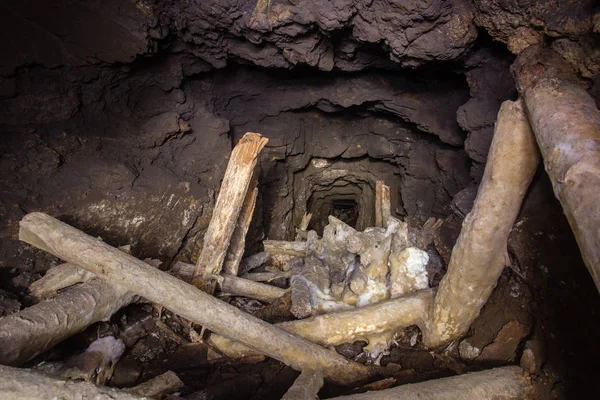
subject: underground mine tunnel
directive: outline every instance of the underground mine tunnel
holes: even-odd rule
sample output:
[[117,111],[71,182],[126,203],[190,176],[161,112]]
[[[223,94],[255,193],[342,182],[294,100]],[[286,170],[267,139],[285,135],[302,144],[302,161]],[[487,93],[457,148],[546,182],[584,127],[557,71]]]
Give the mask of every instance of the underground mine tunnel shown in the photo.
[[600,9],[594,0],[531,0],[323,1],[5,0],[0,1],[0,216],[0,399],[311,399],[320,398],[377,399],[591,399],[600,389],[600,323],[600,200]]

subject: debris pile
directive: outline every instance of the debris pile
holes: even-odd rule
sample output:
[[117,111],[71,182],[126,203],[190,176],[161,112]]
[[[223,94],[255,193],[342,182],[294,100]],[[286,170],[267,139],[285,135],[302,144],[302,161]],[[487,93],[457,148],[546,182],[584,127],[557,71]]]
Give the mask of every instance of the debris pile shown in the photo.
[[[381,181],[373,182],[376,194],[375,227],[359,231],[331,215],[320,239],[309,227],[311,215],[305,215],[293,241],[264,240],[264,252],[242,260],[246,237],[257,199],[257,156],[268,140],[257,133],[246,133],[232,152],[197,264],[176,263],[168,273],[157,268],[155,260],[140,260],[129,254],[127,248],[117,249],[46,214],[34,212],[23,217],[18,238],[65,261],[30,287],[37,304],[0,319],[0,387],[0,393],[12,399],[28,392],[34,396],[72,398],[109,396],[114,399],[131,399],[146,396],[160,397],[179,389],[183,383],[170,371],[123,392],[70,380],[83,380],[106,385],[124,351],[148,331],[148,321],[183,348],[194,342],[210,348],[205,357],[220,357],[228,360],[272,358],[302,373],[284,399],[315,398],[325,381],[349,388],[389,388],[388,370],[377,365],[364,365],[333,350],[334,346],[361,340],[368,342],[364,352],[377,364],[397,333],[406,341],[405,328],[420,330],[422,346],[435,351],[451,343],[465,357],[490,358],[490,345],[481,351],[464,341],[458,346],[456,340],[464,336],[494,289],[506,263],[507,239],[540,160],[536,142],[554,142],[557,131],[570,124],[569,114],[555,114],[551,122],[544,122],[547,111],[536,92],[572,102],[566,105],[576,109],[581,97],[592,117],[569,138],[599,136],[600,116],[586,95],[566,96],[580,89],[572,86],[561,64],[534,48],[523,53],[516,63],[522,100],[504,102],[499,113],[485,171],[473,208],[466,216],[449,261],[447,271],[438,288],[430,288],[428,248],[441,222],[432,218],[416,230],[391,215],[388,187]],[[511,366],[352,396],[347,398],[418,397],[426,393],[432,398],[465,398],[496,399],[523,398],[530,389],[529,379],[519,367]],[[573,166],[589,166],[568,151],[562,158],[552,156],[550,174],[559,197],[576,232],[590,271],[596,278],[597,258],[592,254],[598,235],[588,231],[595,218],[584,221],[574,201],[598,208],[591,198],[597,185],[584,186]],[[138,302],[150,303],[159,317],[152,321],[136,317],[123,324],[121,339],[108,335],[88,344],[88,349],[64,362],[39,366],[37,372],[12,368],[20,366],[98,321],[106,321],[125,306]],[[217,292],[285,306],[296,319],[271,324],[213,295]],[[528,372],[539,370],[540,350],[529,341],[521,363]],[[516,322],[502,327],[503,336],[524,338],[527,329]],[[163,312],[186,328],[180,332],[162,320]],[[537,79],[553,77],[551,94],[544,85],[531,84]],[[551,66],[538,77],[537,59]],[[432,351],[433,357],[451,364],[451,357]],[[566,186],[554,175],[568,169]],[[289,280],[289,287],[279,287],[269,283]],[[455,362],[453,369],[460,374],[466,370]],[[526,111],[536,117],[531,126]],[[514,350],[504,358],[513,359]],[[414,335],[407,340],[413,345]]]

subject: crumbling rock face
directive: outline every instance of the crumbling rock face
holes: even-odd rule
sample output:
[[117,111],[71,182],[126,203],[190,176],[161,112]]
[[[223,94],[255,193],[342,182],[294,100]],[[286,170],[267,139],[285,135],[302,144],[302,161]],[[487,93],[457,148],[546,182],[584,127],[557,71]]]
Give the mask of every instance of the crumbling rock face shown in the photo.
[[509,49],[516,54],[530,45],[542,42],[542,33],[551,37],[578,37],[594,30],[594,14],[598,11],[596,2],[592,0],[578,0],[560,1],[556,0],[540,1],[533,0],[525,1],[499,0],[475,0],[473,4],[475,11],[475,22],[480,26],[484,27],[494,39],[507,43]]
[[[327,71],[334,69],[351,70],[362,69],[373,64],[384,67],[388,57],[404,66],[417,66],[426,61],[455,59],[466,51],[477,36],[469,3],[465,1],[438,0],[426,2],[399,3],[391,1],[372,2],[359,0],[305,1],[292,3],[285,1],[261,1],[256,2],[238,1],[215,3],[198,2],[191,6],[180,4],[168,8],[168,16],[176,27],[180,38],[192,52],[217,67],[223,67],[228,57],[242,59],[264,67],[291,67],[298,64],[305,64]],[[383,51],[372,52],[369,48],[370,43],[383,45]],[[163,2],[158,8],[166,9]]]

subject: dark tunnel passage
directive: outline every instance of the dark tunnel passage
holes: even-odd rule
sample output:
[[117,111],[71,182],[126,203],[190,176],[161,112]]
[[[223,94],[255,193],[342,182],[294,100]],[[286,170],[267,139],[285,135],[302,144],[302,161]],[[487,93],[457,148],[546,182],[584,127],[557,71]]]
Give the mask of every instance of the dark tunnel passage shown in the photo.
[[[552,180],[556,171],[540,142],[539,126],[570,116],[558,108],[538,119],[524,91],[550,81],[556,90],[538,102],[540,108],[557,93],[588,114],[568,126],[589,122],[590,144],[597,140],[600,97],[600,10],[594,0],[541,0],[516,4],[508,0],[436,0],[416,2],[342,0],[301,2],[273,1],[90,0],[84,1],[2,0],[0,8],[0,116],[0,398],[23,398],[5,383],[36,373],[53,380],[72,378],[127,391],[167,372],[177,389],[155,397],[171,399],[281,399],[300,374],[298,365],[318,352],[359,369],[366,365],[383,366],[381,374],[343,386],[326,374],[317,398],[329,398],[514,366],[536,399],[578,399],[599,391],[600,297],[585,262]],[[20,221],[35,211],[45,213],[160,270],[188,283],[211,275],[210,300],[225,304],[222,319],[232,314],[266,322],[263,336],[216,331],[251,326],[246,323],[215,323],[215,332],[170,310],[168,306],[116,285],[85,294],[72,315],[53,305],[77,291],[109,281],[19,239]],[[480,229],[475,239],[493,237],[485,229],[504,217],[505,200],[499,195],[491,218],[471,212],[485,176],[502,104],[524,104],[524,120],[542,157],[503,246],[476,243],[455,251],[464,229]],[[452,257],[483,253],[501,247],[502,263],[488,299],[462,301],[461,311],[480,306],[469,329],[442,346],[427,345],[433,316],[441,281],[453,270],[465,282],[493,270],[491,263],[469,276],[469,262],[451,264]],[[242,173],[240,165],[231,179],[248,176],[235,191],[225,189],[227,166],[235,163],[234,150],[249,131],[268,140]],[[283,328],[313,347],[293,357],[264,357],[288,349],[271,343],[246,344],[245,350],[228,338],[260,340]],[[95,316],[74,332],[62,326],[47,337],[43,327],[88,320],[78,314]],[[544,55],[532,68],[519,67],[532,48]],[[15,327],[15,321],[37,321],[25,313],[43,308],[39,330],[33,322]],[[220,265],[211,273],[198,273],[204,259]],[[240,205],[217,206],[223,192]],[[586,100],[585,107],[562,91],[565,87]],[[377,182],[389,188],[389,200],[384,202]],[[229,275],[253,290],[239,292]],[[556,79],[532,79],[542,73],[557,73]],[[555,128],[561,140],[573,137],[575,129],[565,133]],[[103,359],[108,366],[79,370]],[[394,306],[401,303],[410,310],[408,318]],[[398,324],[388,332],[378,324]],[[165,301],[186,302],[166,294]],[[38,294],[41,282],[52,287]],[[41,396],[52,395],[40,384]]]

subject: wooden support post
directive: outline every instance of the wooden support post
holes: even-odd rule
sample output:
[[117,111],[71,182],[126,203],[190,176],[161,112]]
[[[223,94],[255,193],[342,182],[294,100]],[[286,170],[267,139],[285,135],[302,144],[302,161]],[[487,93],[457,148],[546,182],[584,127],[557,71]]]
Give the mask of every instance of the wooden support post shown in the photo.
[[[32,283],[29,287],[29,291],[32,297],[37,301],[53,297],[58,291],[81,282],[86,282],[96,277],[93,273],[70,263],[65,263],[53,267],[48,270],[43,277]],[[119,250],[130,253],[130,245],[120,246]]]
[[[301,320],[285,322],[277,324],[279,328],[318,344],[325,346],[333,346],[358,340],[369,340],[369,337],[384,334],[392,334],[411,325],[425,326],[429,317],[429,310],[433,302],[435,291],[428,289],[400,298],[390,300],[351,310],[324,314]],[[221,335],[211,334],[207,342],[231,358],[241,358],[256,355],[252,350]]]
[[264,251],[272,255],[278,254],[302,257],[305,257],[306,251],[306,242],[300,241],[291,241],[269,240],[263,240]]
[[533,392],[532,386],[529,379],[518,366],[509,366],[484,371],[469,373],[457,376],[404,385],[388,389],[338,397],[331,400],[375,400],[398,399],[415,400],[419,399],[436,400],[510,400],[530,398]]
[[108,245],[54,218],[42,213],[31,213],[24,217],[20,224],[19,238],[64,260],[85,268],[112,283],[116,283],[190,321],[205,326],[209,329],[246,345],[259,352],[276,359],[298,370],[311,369],[323,369],[326,377],[335,382],[347,384],[365,379],[373,373],[371,369],[346,359],[334,351],[326,349],[256,318],[199,290],[188,284]]
[[298,229],[297,227],[295,240],[298,241],[306,240],[307,230],[309,225],[312,218],[312,213],[305,213],[300,224],[299,228]]
[[380,180],[376,180],[375,203],[375,227],[383,227],[383,216],[382,212],[383,208],[383,191],[384,181]]
[[123,307],[131,303],[136,299],[135,295],[122,286],[110,283],[100,279],[94,278],[88,282],[69,288],[54,298],[40,302],[19,312],[0,318],[0,364],[17,366],[48,350],[65,339],[83,330],[93,323],[106,320]]
[[585,263],[600,292],[600,202],[599,198],[600,186],[600,113],[594,100],[582,86],[569,66],[555,51],[537,46],[530,46],[520,54],[512,67],[512,71],[523,99],[528,116],[543,157],[545,168],[551,180],[555,194],[561,204],[579,246]]
[[89,281],[95,277],[93,273],[69,263],[64,263],[50,268],[42,278],[32,283],[29,288],[29,291],[33,298],[39,301],[53,296],[60,290],[78,283]]
[[524,111],[521,100],[515,102],[507,101],[502,104],[499,112],[484,174],[473,208],[464,220],[461,232],[452,253],[447,272],[440,284],[433,309],[431,319],[423,336],[425,345],[432,348],[443,344],[458,337],[466,332],[488,299],[505,265],[509,263],[507,252],[507,239],[521,206],[525,194],[539,163],[540,158],[532,131]]
[[194,285],[210,293],[214,291],[216,283],[216,277],[220,274],[230,241],[236,226],[257,161],[258,154],[269,140],[257,133],[248,132],[241,139],[232,152],[214,209],[210,224],[205,234],[203,248],[197,263],[197,268],[194,275]]
[[97,386],[85,381],[66,381],[57,379],[26,369],[15,368],[3,365],[0,365],[0,392],[3,399],[35,400],[44,399],[56,399],[71,400],[86,399],[109,400],[147,400],[147,397],[141,397],[112,388]]
[[125,389],[123,390],[132,394],[149,398],[161,398],[165,395],[175,392],[182,388],[184,384],[178,376],[172,371],[168,371],[151,379],[134,387]]
[[324,383],[323,376],[323,372],[319,370],[304,370],[285,394],[282,398],[282,400],[314,400],[318,399],[318,393]]
[[258,194],[256,173],[250,185],[240,212],[236,226],[232,236],[229,248],[225,260],[223,270],[224,273],[232,276],[237,276],[239,271],[239,267],[245,249],[246,237],[253,215]]
[[[222,291],[232,295],[241,296],[259,300],[270,303],[282,297],[285,293],[285,289],[270,285],[264,284],[251,280],[224,274],[219,277],[219,285]],[[169,272],[171,274],[186,282],[191,283],[195,265],[181,262],[177,262]]]
[[389,220],[391,216],[391,208],[390,187],[384,184],[383,183],[381,190],[381,209],[382,227],[387,228]]

